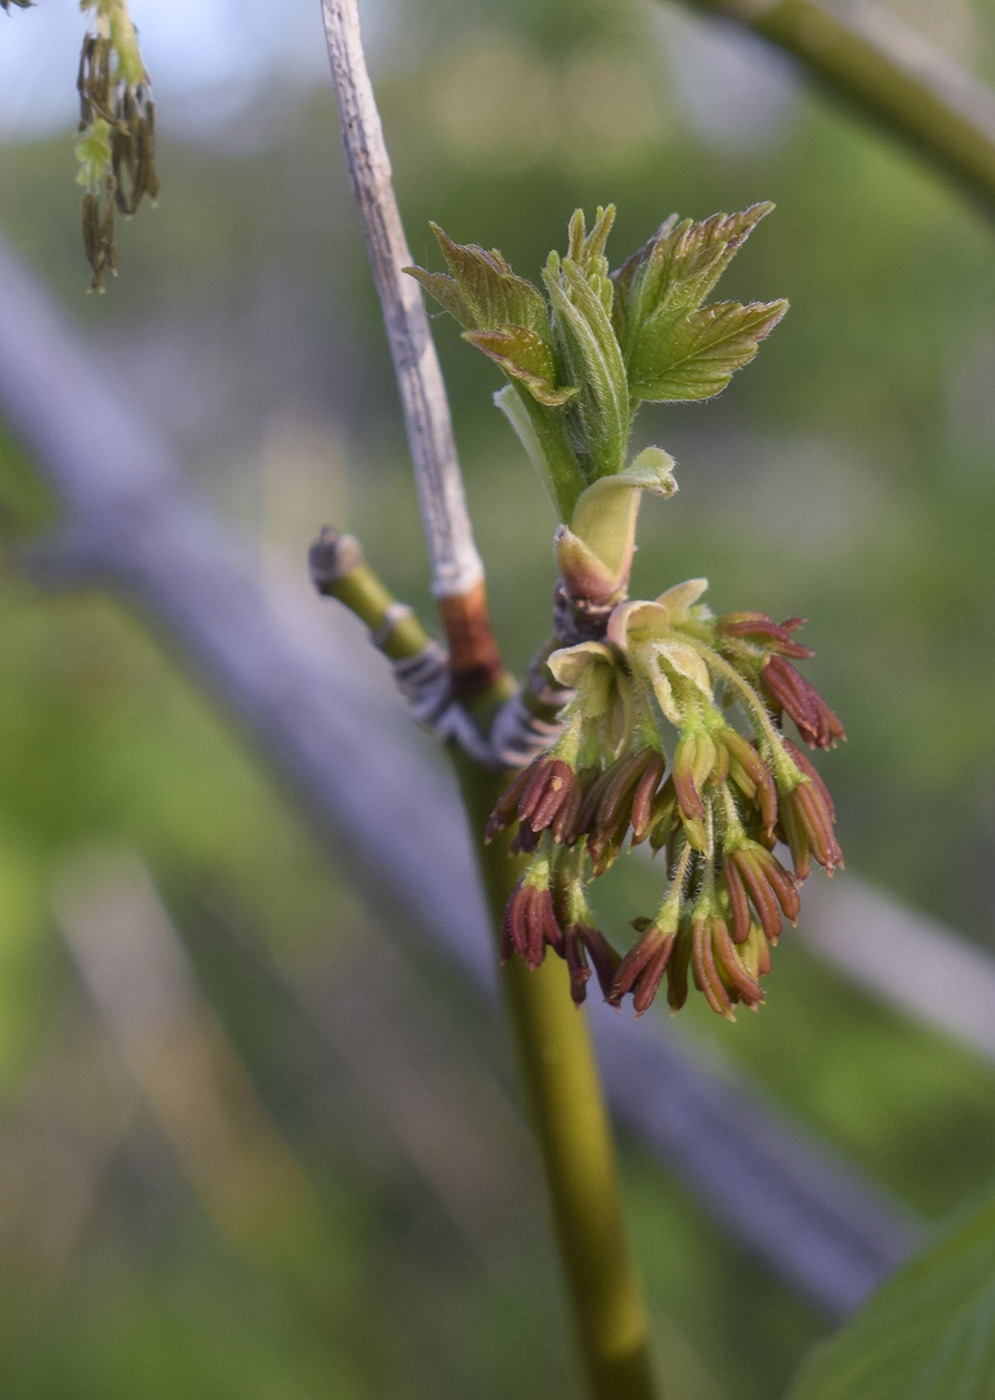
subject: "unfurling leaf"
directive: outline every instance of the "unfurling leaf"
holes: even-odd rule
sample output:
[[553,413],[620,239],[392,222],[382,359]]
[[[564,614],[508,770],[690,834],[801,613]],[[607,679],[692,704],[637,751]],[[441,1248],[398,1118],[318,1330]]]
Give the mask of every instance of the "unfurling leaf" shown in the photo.
[[736,252],[762,218],[775,207],[770,203],[759,203],[735,215],[717,214],[699,223],[671,216],[645,246],[634,253],[613,276],[616,290],[615,327],[627,358],[645,322],[652,317],[690,311],[700,308]]
[[735,252],[771,205],[758,204],[740,214],[719,214],[702,222],[667,220],[654,237],[611,276],[604,248],[615,217],[614,206],[599,207],[590,233],[580,209],[569,219],[567,255],[551,253],[542,274],[549,303],[536,286],[517,276],[499,251],[454,243],[439,227],[432,226],[449,269],[444,273],[405,268],[464,327],[464,338],[487,354],[508,377],[511,386],[494,397],[506,414],[574,535],[585,535],[590,521],[579,528],[574,510],[587,487],[616,477],[628,503],[638,499],[631,483],[621,481],[634,414],[641,400],[706,399],[724,388],[733,371],[753,358],[758,343],[785,311],[786,303],[740,305],[729,303],[699,309]]
[[537,402],[549,407],[559,407],[577,394],[575,387],[555,387],[556,367],[550,345],[535,330],[519,325],[506,325],[497,330],[465,331],[463,338],[483,351],[510,377],[521,382]]
[[755,357],[759,343],[785,314],[789,304],[782,300],[767,304],[716,303],[701,310],[675,316],[657,316],[646,322],[635,341],[629,367],[631,392],[634,400],[663,401],[698,400],[710,398],[726,387],[733,373]]
[[418,280],[466,330],[498,330],[510,324],[528,328],[547,340],[550,334],[544,299],[538,289],[526,280],[517,276],[497,250],[488,251],[477,245],[461,245],[450,240],[441,228],[432,223],[432,228],[452,275],[430,273],[418,267],[408,267],[403,270]]
[[568,382],[578,384],[579,394],[570,409],[578,414],[578,455],[588,481],[616,473],[622,467],[631,424],[629,397],[625,368],[603,299],[577,262],[551,253],[542,275],[550,297],[555,340]]
[[611,314],[613,298],[613,286],[610,278],[608,261],[604,254],[604,248],[615,219],[615,207],[611,204],[606,208],[598,207],[594,227],[587,235],[583,209],[576,210],[568,226],[568,256],[580,269],[586,279],[601,301],[607,313]]

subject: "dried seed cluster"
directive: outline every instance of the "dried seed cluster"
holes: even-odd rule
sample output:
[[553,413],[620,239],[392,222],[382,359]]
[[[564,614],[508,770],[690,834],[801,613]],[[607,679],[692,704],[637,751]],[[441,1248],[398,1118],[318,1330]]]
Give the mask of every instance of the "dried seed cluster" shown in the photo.
[[[574,1001],[583,1002],[592,964],[605,997],[616,1006],[630,993],[638,1015],[651,1004],[666,974],[668,1002],[675,1011],[686,1001],[690,977],[715,1011],[731,1019],[737,1002],[755,1010],[763,998],[760,984],[785,919],[797,920],[800,887],[815,860],[830,873],[842,863],[830,794],[806,754],[783,733],[784,716],[791,718],[808,747],[828,748],[845,735],[836,714],[791,663],[812,653],[793,639],[801,620],[778,624],[761,612],[715,617],[700,601],[706,582],[692,579],[651,602],[622,602],[610,614],[604,638],[553,652],[548,665],[557,682],[574,689],[563,732],[552,748],[519,774],[496,805],[486,839],[517,822],[514,847],[533,856],[506,909],[501,956],[521,955],[534,968],[550,946],[569,963]],[[584,891],[626,848],[648,840],[654,852],[664,850],[668,882],[657,916],[633,921],[641,937],[622,958],[595,925]],[[774,851],[779,841],[789,846],[793,869],[789,872]]]

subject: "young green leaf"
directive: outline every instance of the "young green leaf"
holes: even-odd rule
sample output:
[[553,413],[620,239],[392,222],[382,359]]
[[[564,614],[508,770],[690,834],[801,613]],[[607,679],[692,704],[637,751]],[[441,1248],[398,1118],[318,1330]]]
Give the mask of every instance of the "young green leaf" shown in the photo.
[[543,338],[528,327],[508,324],[496,330],[477,331],[468,330],[463,333],[463,338],[483,351],[510,377],[523,383],[535,400],[548,407],[559,407],[577,394],[575,387],[556,388],[556,368],[551,348]]
[[418,267],[408,267],[403,270],[417,279],[464,328],[470,330],[497,330],[510,324],[528,328],[547,341],[550,335],[545,303],[540,291],[526,280],[517,276],[497,250],[488,251],[477,245],[461,245],[450,240],[443,230],[433,223],[432,228],[452,275],[430,273]]
[[634,344],[629,367],[630,390],[634,400],[667,401],[710,399],[726,387],[733,373],[754,358],[760,341],[773,329],[789,307],[785,300],[765,304],[716,303],[703,309],[685,314],[656,315],[644,324]]
[[789,1400],[991,1400],[995,1389],[995,1203],[991,1199],[965,1222],[962,1217],[888,1281],[852,1321],[810,1355],[789,1393]]
[[698,224],[688,219],[678,224],[674,215],[662,225],[656,236],[615,273],[616,291],[621,305],[618,310],[620,335],[627,357],[645,322],[653,316],[692,311],[700,307],[739,248],[762,218],[773,209],[772,203],[760,203],[733,215],[717,214]]
[[679,221],[679,216],[674,212],[662,223],[654,236],[627,258],[620,268],[610,274],[614,289],[612,319],[617,339],[622,346],[626,343],[627,327],[630,323],[629,304],[634,280],[659,242],[667,240]]
[[611,204],[606,208],[598,207],[594,226],[588,235],[582,208],[576,210],[568,225],[568,258],[579,266],[584,276],[601,301],[607,313],[611,316],[613,299],[613,285],[610,278],[608,261],[604,254],[604,248],[615,219],[615,207]]

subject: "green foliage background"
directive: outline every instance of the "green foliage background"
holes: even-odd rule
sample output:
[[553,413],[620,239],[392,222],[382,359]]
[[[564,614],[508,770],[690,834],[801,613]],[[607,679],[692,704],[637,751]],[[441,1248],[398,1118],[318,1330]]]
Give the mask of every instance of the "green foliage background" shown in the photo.
[[[168,644],[103,592],[39,593],[18,573],[17,546],[54,515],[17,446],[0,447],[0,971],[0,1242],[0,1389],[22,1398],[256,1398],[573,1396],[576,1392],[538,1196],[512,1130],[472,1127],[507,1190],[501,1208],[460,1219],[342,1047],[321,1034],[289,988],[312,979],[384,1011],[388,1051],[412,1060],[460,1123],[481,1085],[505,1106],[514,1094],[502,1036],[412,941],[392,979],[381,978],[382,939],[331,852],[321,850],[244,738],[188,677]],[[637,428],[677,456],[679,497],[645,504],[633,588],[647,597],[690,575],[708,575],[713,607],[807,615],[812,676],[846,722],[850,742],[820,765],[838,799],[840,839],[853,867],[991,950],[995,867],[995,470],[995,230],[935,176],[827,100],[802,89],[766,140],[707,140],[680,100],[673,33],[647,9],[609,4],[412,4],[378,89],[413,257],[436,268],[429,218],[459,239],[497,247],[532,280],[575,206],[615,201],[620,215],[608,249],[616,265],[673,209],[696,217],[770,198],[779,205],[726,275],[724,296],[792,300],[790,315],[717,403],[643,411]],[[70,138],[0,148],[0,226],[117,366],[122,386],[178,437],[199,484],[233,523],[302,572],[305,543],[328,517],[358,533],[389,584],[431,620],[425,563],[386,351],[343,167],[329,92],[261,106],[253,142],[161,143],[161,206],[120,231],[120,277],[103,299],[85,298]],[[316,1185],[320,1220],[305,1236],[249,1248],[218,1233],[155,1121],[139,1104],[121,1129],[106,1122],[122,1091],[51,914],[52,879],[66,857],[92,840],[130,843],[148,860],[212,1003],[278,1127]],[[778,952],[764,1011],[731,1028],[690,1007],[680,1029],[756,1075],[772,1097],[860,1163],[911,1208],[935,1220],[995,1178],[995,1068],[871,1002],[786,935]],[[827,1324],[744,1257],[657,1166],[623,1146],[632,1227],[675,1400],[770,1400]],[[443,317],[436,326],[499,634],[513,665],[523,666],[549,621],[552,513],[490,395],[501,379]],[[652,875],[639,865],[614,879],[618,900],[652,899]],[[995,7],[974,4],[980,63],[994,62]],[[56,1238],[54,1202],[79,1198],[79,1223]],[[486,91],[481,54],[503,77]]]

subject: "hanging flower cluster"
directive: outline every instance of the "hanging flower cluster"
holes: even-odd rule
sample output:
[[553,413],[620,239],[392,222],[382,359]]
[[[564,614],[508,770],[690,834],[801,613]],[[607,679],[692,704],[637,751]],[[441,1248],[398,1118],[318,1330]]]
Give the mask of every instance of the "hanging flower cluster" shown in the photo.
[[137,34],[128,11],[127,0],[84,0],[81,8],[94,14],[96,33],[88,32],[83,39],[77,83],[80,100],[80,138],[74,150],[80,166],[76,181],[85,188],[81,217],[85,252],[93,272],[91,290],[103,292],[106,271],[116,275],[115,209],[130,219],[146,196],[154,206],[160,189],[155,167],[155,113],[148,78],[139,53]]
[[[502,954],[519,953],[534,968],[550,946],[569,964],[574,1001],[582,1002],[593,964],[604,995],[616,1006],[631,992],[637,1014],[649,1007],[666,973],[669,1005],[677,1011],[686,999],[690,974],[716,1013],[731,1017],[735,1003],[754,1008],[763,1000],[760,985],[785,918],[793,922],[799,913],[798,887],[815,860],[830,872],[842,863],[830,795],[804,752],[783,735],[780,720],[788,714],[810,746],[828,747],[844,735],[836,715],[790,662],[812,653],[793,639],[799,619],[780,625],[759,612],[714,617],[700,601],[706,581],[693,580],[670,589],[653,602],[625,601],[610,612],[604,641],[586,641],[554,652],[547,663],[557,682],[574,690],[559,740],[514,780],[491,816],[488,839],[516,821],[515,847],[533,857],[505,912]],[[585,898],[585,885],[608,869],[625,846],[647,841],[666,858],[668,884],[656,917],[635,921],[641,937],[621,960],[596,927]],[[779,840],[791,848],[792,874],[774,852]]]
[[[691,579],[651,601],[627,600],[641,493],[669,496],[676,490],[672,457],[652,446],[626,464],[629,435],[640,402],[706,399],[721,391],[786,311],[787,302],[703,304],[735,252],[772,205],[695,223],[671,218],[613,274],[603,253],[615,210],[600,210],[589,234],[580,210],[570,220],[568,255],[551,254],[543,272],[546,294],[515,274],[499,252],[456,243],[435,229],[449,272],[407,269],[464,326],[464,337],[500,366],[509,384],[495,397],[538,469],[559,511],[554,643],[545,661],[553,680],[572,696],[562,713],[563,727],[553,746],[517,776],[494,808],[485,839],[517,824],[511,850],[531,857],[505,912],[500,952],[538,967],[550,947],[568,962],[573,1000],[582,1003],[593,968],[606,999],[616,1006],[630,993],[638,1015],[647,1009],[666,975],[668,1000],[674,1011],[684,1005],[692,978],[715,1011],[730,1018],[737,1003],[755,1009],[784,918],[795,922],[801,885],[815,860],[830,873],[842,863],[831,797],[808,757],[782,730],[787,716],[808,748],[829,748],[845,735],[834,712],[792,663],[812,655],[795,637],[800,618],[779,624],[764,613],[713,614],[701,601],[707,581]],[[647,842],[665,857],[666,886],[657,916],[633,921],[640,937],[623,958],[598,928],[585,891],[627,847]],[[790,872],[776,853],[779,841],[790,849]]]

